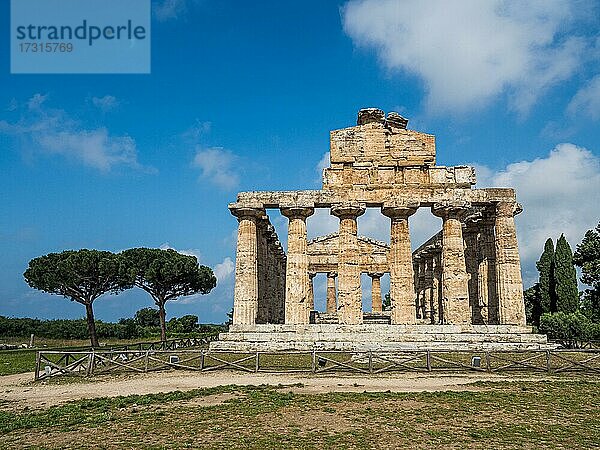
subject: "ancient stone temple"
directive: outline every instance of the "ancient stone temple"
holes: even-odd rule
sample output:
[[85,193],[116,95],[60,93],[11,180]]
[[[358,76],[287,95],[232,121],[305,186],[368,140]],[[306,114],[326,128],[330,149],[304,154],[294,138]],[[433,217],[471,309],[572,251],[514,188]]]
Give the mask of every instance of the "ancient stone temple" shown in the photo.
[[[432,135],[407,129],[408,121],[397,113],[370,108],[359,111],[357,125],[330,132],[330,167],[324,169],[322,190],[242,192],[228,208],[239,221],[236,260],[233,324],[211,347],[215,349],[270,350],[292,349],[471,348],[498,346],[505,348],[532,348],[545,344],[546,336],[534,335],[526,325],[520,263],[514,217],[522,210],[512,188],[475,189],[475,170],[469,166],[437,167],[435,139]],[[411,247],[410,218],[420,208],[426,208],[443,221],[442,230],[413,252]],[[357,235],[357,220],[369,208],[376,208],[390,220],[390,244]],[[316,208],[325,208],[340,221],[338,232],[307,241],[307,225]],[[326,311],[315,311],[313,279],[318,272],[327,274]],[[269,215],[275,213],[288,218],[287,254],[283,249]],[[361,276],[369,274],[371,282],[371,311],[363,311]],[[380,279],[386,273],[390,278],[390,306],[383,309]]]

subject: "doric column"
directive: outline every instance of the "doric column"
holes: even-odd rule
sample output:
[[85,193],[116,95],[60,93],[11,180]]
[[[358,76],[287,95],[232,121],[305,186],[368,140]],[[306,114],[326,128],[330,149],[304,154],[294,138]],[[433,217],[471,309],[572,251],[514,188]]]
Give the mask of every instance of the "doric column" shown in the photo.
[[522,211],[521,205],[515,202],[501,202],[497,204],[495,226],[496,249],[497,292],[499,301],[499,314],[500,324],[525,325],[526,323],[520,262],[514,217]]
[[306,207],[290,207],[288,208],[281,208],[281,213],[289,219],[288,230],[288,247],[286,271],[285,319],[285,324],[308,324],[310,315],[308,284],[309,284],[308,269],[309,259],[307,253],[307,239],[306,218],[313,214],[314,209]]
[[231,213],[239,219],[236,255],[236,268],[234,292],[234,304],[233,325],[252,325],[256,323],[258,308],[258,272],[257,249],[257,221],[266,214],[263,209],[245,208],[231,208]]
[[436,323],[440,324],[443,323],[443,301],[441,285],[442,285],[442,274],[441,257],[441,253],[437,253],[433,259],[433,275],[432,296],[434,305],[435,313],[432,319],[432,323]]
[[383,273],[370,273],[368,274],[372,281],[371,297],[372,303],[372,312],[382,312],[382,306],[381,283],[381,278],[383,275]]
[[359,254],[357,235],[357,218],[365,212],[366,208],[358,204],[342,204],[331,207],[331,214],[339,218],[340,222],[339,227],[338,240],[339,244],[338,257],[338,319],[340,324],[361,324],[363,320],[361,283],[360,279]]
[[465,264],[468,280],[468,284],[469,302],[471,310],[471,320],[473,324],[482,324],[483,322],[479,300],[478,291],[478,279],[479,257],[480,252],[478,242],[481,219],[481,213],[477,212],[468,216],[463,227],[463,232],[465,260]]
[[494,231],[495,223],[495,215],[485,214],[480,224],[478,277],[477,275],[478,287],[478,301],[480,308],[482,321],[486,324],[498,324],[498,301],[496,281],[496,260],[495,235]]
[[424,299],[424,308],[426,309],[424,312],[424,318],[428,319],[429,323],[434,323],[434,311],[436,307],[434,303],[433,292],[433,257],[429,252],[425,254],[425,266]]
[[391,324],[416,324],[415,303],[415,293],[413,268],[408,217],[416,212],[418,204],[400,206],[382,207],[382,213],[391,219],[391,229],[389,259],[390,275]]
[[314,310],[314,286],[313,281],[315,277],[317,274],[314,272],[309,272],[308,281],[308,305],[309,313]]
[[461,220],[470,205],[466,202],[455,202],[453,203],[439,203],[432,206],[433,214],[443,219],[442,240],[442,254],[441,258],[442,272],[443,324],[470,324],[470,313],[468,287],[468,280],[465,262]]
[[337,273],[333,272],[329,272],[327,275],[327,288],[326,311],[327,313],[332,314],[337,312],[336,291],[336,281]]

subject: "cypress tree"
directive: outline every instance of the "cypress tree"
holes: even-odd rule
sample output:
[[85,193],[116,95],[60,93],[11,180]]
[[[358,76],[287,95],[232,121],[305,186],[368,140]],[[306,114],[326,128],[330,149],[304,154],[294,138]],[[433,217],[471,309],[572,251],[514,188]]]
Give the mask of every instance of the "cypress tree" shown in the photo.
[[548,313],[556,311],[556,294],[554,280],[554,262],[555,254],[553,242],[551,238],[548,238],[545,244],[543,252],[536,264],[536,266],[539,272],[539,292],[541,313]]
[[570,313],[578,311],[579,307],[579,293],[577,283],[577,277],[575,268],[573,262],[573,256],[572,251],[565,237],[561,234],[557,242],[555,257],[555,265],[554,274],[555,282],[557,311],[561,312]]

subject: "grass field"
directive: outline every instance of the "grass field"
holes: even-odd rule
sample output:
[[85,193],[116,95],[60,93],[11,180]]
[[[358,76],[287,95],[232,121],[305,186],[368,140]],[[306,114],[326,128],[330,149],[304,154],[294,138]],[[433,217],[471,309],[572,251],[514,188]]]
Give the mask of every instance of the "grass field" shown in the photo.
[[73,448],[240,448],[244,449],[299,448],[431,448],[435,449],[470,448],[534,449],[543,448],[599,448],[600,438],[600,383],[585,381],[477,383],[475,392],[293,394],[288,387],[225,387],[182,392],[79,401],[43,410],[12,411],[10,403],[0,405],[0,447]]

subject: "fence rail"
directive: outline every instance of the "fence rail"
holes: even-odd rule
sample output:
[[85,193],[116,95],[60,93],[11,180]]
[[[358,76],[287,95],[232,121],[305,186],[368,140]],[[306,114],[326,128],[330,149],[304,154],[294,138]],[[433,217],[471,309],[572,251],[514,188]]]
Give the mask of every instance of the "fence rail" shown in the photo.
[[36,358],[35,379],[41,380],[57,376],[88,376],[113,373],[134,372],[144,373],[158,370],[180,369],[204,372],[224,369],[251,372],[286,373],[293,372],[316,373],[339,372],[373,374],[388,372],[462,372],[469,371],[493,373],[520,372],[527,371],[532,372],[559,373],[567,372],[600,373],[600,349],[568,350],[474,351],[447,351],[437,350],[382,352],[369,351],[355,352],[327,351],[253,352],[232,352],[176,347],[171,349],[133,348],[105,351],[39,351]]

